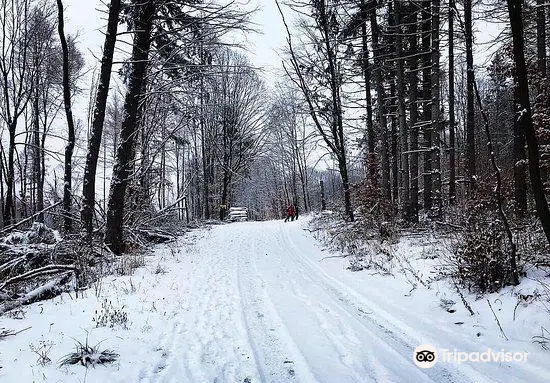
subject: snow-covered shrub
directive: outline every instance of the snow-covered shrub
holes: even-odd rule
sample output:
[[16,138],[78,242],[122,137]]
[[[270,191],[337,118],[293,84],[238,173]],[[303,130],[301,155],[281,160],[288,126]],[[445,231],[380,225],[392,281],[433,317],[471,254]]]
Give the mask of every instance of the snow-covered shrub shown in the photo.
[[550,268],[550,261],[548,256],[549,250],[549,245],[537,217],[528,217],[517,224],[520,229],[514,232],[517,245],[518,255],[522,262],[527,263],[538,268],[545,269]]
[[388,223],[388,230],[391,234],[383,239],[380,236],[379,230],[373,228],[366,224],[360,219],[353,222],[346,222],[343,218],[339,218],[337,215],[325,213],[317,216],[311,223],[309,230],[315,233],[315,237],[322,242],[332,251],[340,253],[347,257],[350,264],[348,269],[352,271],[360,271],[366,269],[373,269],[384,274],[391,274],[394,264],[394,254],[392,249],[392,245],[397,235],[397,231],[393,226]]
[[482,292],[493,292],[498,290],[505,285],[509,283],[510,274],[509,261],[510,253],[506,241],[505,234],[493,223],[489,223],[487,226],[478,228],[478,230],[469,230],[465,232],[456,250],[458,277],[462,283],[472,290],[478,290]]
[[399,230],[397,226],[396,222],[393,222],[385,221],[380,223],[379,227],[379,231],[380,241],[383,242],[387,241],[388,242],[393,243],[397,241],[399,237]]
[[445,271],[461,285],[472,291],[483,293],[497,291],[503,287],[512,283],[511,255],[512,253],[502,224],[490,200],[480,201],[464,210],[469,214],[457,225],[462,228],[458,233],[452,249],[452,254],[448,257]]
[[392,206],[390,201],[380,197],[378,189],[374,187],[371,183],[365,180],[353,190],[354,201],[358,207],[356,214],[356,220],[363,226],[369,229],[377,231],[382,241],[388,240],[393,241],[398,237],[399,233],[396,212]]

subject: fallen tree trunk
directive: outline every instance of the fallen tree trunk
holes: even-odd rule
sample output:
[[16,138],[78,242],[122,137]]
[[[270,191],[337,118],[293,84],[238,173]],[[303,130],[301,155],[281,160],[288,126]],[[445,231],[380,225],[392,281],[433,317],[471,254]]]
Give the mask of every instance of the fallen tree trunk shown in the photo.
[[15,276],[4,281],[0,286],[0,290],[4,289],[6,286],[32,278],[39,276],[45,275],[54,274],[61,271],[69,271],[76,272],[77,270],[76,266],[72,265],[48,265],[46,266],[31,270],[20,275]]
[[74,275],[73,271],[69,271],[62,274],[53,280],[49,281],[29,292],[22,297],[12,301],[7,301],[0,305],[0,316],[4,313],[20,306],[30,304],[40,300],[47,299],[59,295],[63,290],[63,285],[67,284]]
[[148,242],[159,243],[167,242],[171,241],[175,239],[175,236],[157,229],[138,229],[137,232],[143,236],[145,237],[145,238]]

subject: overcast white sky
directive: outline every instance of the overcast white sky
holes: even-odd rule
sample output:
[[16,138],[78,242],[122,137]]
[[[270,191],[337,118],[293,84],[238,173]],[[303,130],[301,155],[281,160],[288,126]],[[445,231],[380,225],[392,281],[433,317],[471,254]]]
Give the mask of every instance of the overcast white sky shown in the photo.
[[[253,21],[260,33],[250,33],[238,39],[245,43],[247,53],[254,65],[265,68],[266,76],[273,77],[273,70],[281,67],[279,57],[275,51],[285,45],[285,34],[281,20],[275,4],[274,0],[243,0],[243,7],[250,8],[258,7],[259,11],[253,16]],[[104,37],[100,31],[106,27],[106,15],[98,10],[106,11],[106,7],[98,0],[64,0],[65,9],[66,27],[67,32],[73,34],[78,31],[80,48],[87,53],[87,65],[92,66],[97,62],[92,55],[91,51],[97,58],[101,53]],[[271,81],[271,77],[265,80]]]

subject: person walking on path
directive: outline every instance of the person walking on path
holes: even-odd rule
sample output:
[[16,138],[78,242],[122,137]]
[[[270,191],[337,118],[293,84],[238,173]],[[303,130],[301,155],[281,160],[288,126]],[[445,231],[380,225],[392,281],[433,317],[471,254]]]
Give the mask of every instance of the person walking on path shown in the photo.
[[286,222],[290,221],[289,220],[293,221],[295,217],[295,208],[293,204],[290,204],[287,208],[287,215],[285,221]]

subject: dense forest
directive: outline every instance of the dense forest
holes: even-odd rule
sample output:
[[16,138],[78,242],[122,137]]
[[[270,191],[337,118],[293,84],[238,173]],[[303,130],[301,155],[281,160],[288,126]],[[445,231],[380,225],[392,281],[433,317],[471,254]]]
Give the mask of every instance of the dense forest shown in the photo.
[[[447,1],[280,1],[272,21],[283,24],[287,45],[281,48],[281,74],[267,85],[263,71],[253,65],[245,47],[231,36],[257,32],[251,18],[255,11],[238,3],[113,0],[104,7],[104,44],[88,95],[83,93],[85,57],[75,36],[66,31],[63,0],[3,0],[1,4],[0,106],[1,128],[0,189],[2,212],[0,235],[35,226],[58,229],[67,238],[91,245],[89,251],[120,254],[147,242],[165,240],[181,229],[205,221],[225,221],[231,206],[245,206],[252,220],[282,219],[289,203],[302,212],[324,209],[342,213],[343,220],[381,233],[428,228],[456,230],[498,256],[498,261],[482,262],[483,274],[496,273],[491,279],[500,285],[519,282],[526,233],[533,233],[542,249],[550,238],[550,215],[547,200],[550,165],[549,132],[550,95],[547,81],[548,5],[541,1]],[[79,263],[71,254],[63,265],[41,265],[37,274],[65,271]],[[12,257],[1,257],[3,278],[17,278]],[[89,99],[86,120],[73,108],[76,99]],[[480,24],[495,32],[493,39],[483,35]],[[23,275],[34,270],[29,265],[18,269]]]

